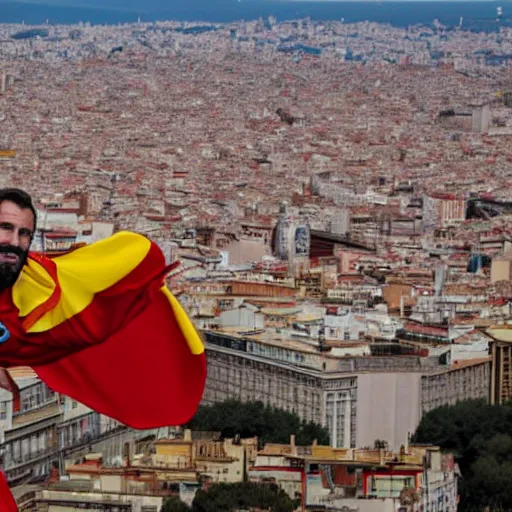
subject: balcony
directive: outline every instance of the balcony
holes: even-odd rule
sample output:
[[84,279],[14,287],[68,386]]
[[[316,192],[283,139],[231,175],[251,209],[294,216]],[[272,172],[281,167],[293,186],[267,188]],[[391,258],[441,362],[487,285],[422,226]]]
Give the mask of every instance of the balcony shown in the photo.
[[112,437],[118,433],[129,430],[127,426],[120,424],[114,428],[105,432],[90,436],[86,436],[79,438],[75,438],[71,440],[71,443],[66,443],[66,446],[60,446],[60,449],[65,451],[66,453],[70,453],[74,451],[74,450],[78,450],[88,445],[96,443]]
[[21,469],[23,467],[38,463],[48,458],[54,458],[58,457],[59,451],[57,446],[43,450],[39,450],[35,452],[31,452],[27,454],[19,455],[17,457],[13,457],[10,453],[6,453],[4,460],[4,471],[7,472]]
[[50,414],[37,419],[35,421],[17,426],[13,425],[12,429],[5,432],[5,441],[3,447],[15,441],[24,439],[45,430],[51,430],[56,428],[60,417],[60,412],[56,411],[49,411]]

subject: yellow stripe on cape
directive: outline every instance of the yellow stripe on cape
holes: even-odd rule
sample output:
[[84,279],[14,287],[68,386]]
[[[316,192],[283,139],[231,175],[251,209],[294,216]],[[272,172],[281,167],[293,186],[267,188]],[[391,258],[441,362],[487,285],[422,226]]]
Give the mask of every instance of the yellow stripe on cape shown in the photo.
[[204,345],[195,328],[188,316],[178,301],[164,285],[161,290],[168,299],[175,316],[177,322],[186,340],[192,354],[195,355],[201,355],[204,351]]
[[[57,268],[57,276],[62,292],[58,305],[43,316],[30,328],[28,332],[44,332],[62,323],[81,312],[92,303],[95,294],[103,291],[114,285],[137,267],[147,255],[151,247],[151,242],[143,236],[128,232],[119,232],[111,237],[68,253],[53,260]],[[54,281],[45,269],[34,260],[30,260],[28,266],[23,271],[13,289],[13,301],[20,312],[20,316],[25,316],[42,304],[50,297],[55,287]]]

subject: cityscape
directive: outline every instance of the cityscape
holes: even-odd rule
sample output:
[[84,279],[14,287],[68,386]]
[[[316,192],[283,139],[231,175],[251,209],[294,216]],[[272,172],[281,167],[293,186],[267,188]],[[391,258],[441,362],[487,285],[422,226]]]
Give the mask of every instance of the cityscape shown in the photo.
[[21,392],[21,408],[16,412],[11,393],[0,389],[0,463],[21,512],[103,511],[116,512],[333,511],[356,512],[500,512],[512,511],[512,177],[512,27],[499,23],[506,9],[493,5],[492,31],[444,25],[433,12],[431,24],[402,27],[368,21],[263,18],[226,22],[142,21],[114,24],[0,23],[0,187],[21,187],[35,198],[39,223],[31,249],[54,257],[125,230],[140,233],[159,245],[172,269],[165,283],[185,309],[205,343],[208,375],[200,410],[188,425],[136,431],[48,388],[29,367],[9,370]]

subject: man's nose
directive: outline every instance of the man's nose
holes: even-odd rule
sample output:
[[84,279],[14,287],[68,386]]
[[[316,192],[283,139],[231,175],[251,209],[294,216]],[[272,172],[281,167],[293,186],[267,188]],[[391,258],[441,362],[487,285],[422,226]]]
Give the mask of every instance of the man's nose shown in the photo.
[[20,247],[20,243],[21,241],[19,233],[17,230],[12,230],[10,234],[10,244],[17,247]]

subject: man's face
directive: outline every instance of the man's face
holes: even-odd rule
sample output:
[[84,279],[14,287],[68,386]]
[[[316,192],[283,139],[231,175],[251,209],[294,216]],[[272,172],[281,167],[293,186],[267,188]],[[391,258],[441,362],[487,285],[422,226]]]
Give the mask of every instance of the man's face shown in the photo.
[[27,258],[30,245],[32,240],[34,227],[34,217],[30,209],[21,208],[14,203],[6,200],[0,203],[0,289],[4,289],[12,286],[16,281]]

